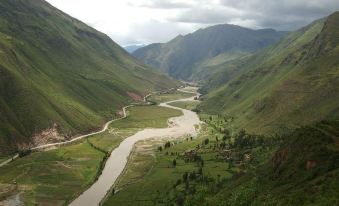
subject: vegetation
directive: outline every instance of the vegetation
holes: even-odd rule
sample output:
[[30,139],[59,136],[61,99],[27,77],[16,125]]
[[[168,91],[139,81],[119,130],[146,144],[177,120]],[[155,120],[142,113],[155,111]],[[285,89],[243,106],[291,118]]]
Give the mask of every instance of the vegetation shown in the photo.
[[67,203],[78,195],[91,184],[92,184],[96,177],[101,163],[104,160],[105,154],[95,149],[85,140],[78,144],[62,147],[55,150],[43,152],[37,152],[19,159],[1,168],[0,169],[0,183],[17,184],[24,193],[21,197],[25,205],[46,204],[62,205]]
[[169,104],[169,105],[185,109],[190,110],[195,110],[197,106],[198,106],[200,102],[198,101],[186,101],[180,102],[180,101],[178,102],[174,102]]
[[[22,151],[22,157],[12,163],[0,168],[1,177],[0,178],[0,184],[17,184],[20,190],[15,192],[24,191],[22,200],[26,205],[43,204],[48,204],[65,205],[77,196],[95,181],[101,170],[107,157],[114,148],[118,146],[123,139],[134,134],[141,129],[148,127],[166,127],[168,118],[181,115],[181,111],[157,106],[137,106],[128,108],[128,117],[111,124],[107,132],[90,137],[80,142],[73,143],[75,145],[64,146],[51,151],[41,152],[36,152],[28,155],[27,151]],[[134,180],[130,176],[129,180]]]
[[157,104],[164,102],[175,100],[192,97],[194,95],[190,93],[181,92],[173,89],[170,91],[168,91],[153,95],[149,98],[148,97],[148,101],[153,102]]
[[[136,169],[130,172],[136,175],[140,174],[139,179],[125,186],[117,193],[106,201],[104,205],[122,204],[127,205],[259,205],[267,205],[334,205],[339,203],[339,199],[336,195],[339,191],[339,170],[338,166],[339,154],[339,148],[337,144],[339,135],[339,121],[323,122],[296,130],[288,134],[268,137],[248,134],[244,129],[238,132],[231,132],[221,126],[220,122],[224,122],[225,117],[204,115],[202,119],[209,121],[208,126],[204,126],[201,135],[196,139],[187,138],[180,141],[173,141],[168,148],[168,142],[163,143],[165,149],[156,151],[156,162],[151,157],[147,168],[143,168],[142,173]],[[210,144],[204,144],[207,138]],[[137,152],[133,155],[138,156]]]
[[182,113],[181,111],[169,108],[162,107],[151,105],[153,106],[140,106],[132,107],[128,108],[127,112],[128,116],[124,119],[114,122],[109,126],[112,128],[125,129],[129,129],[133,128],[137,129],[141,129],[149,127],[150,128],[160,128],[167,127],[167,120],[171,117],[179,116],[183,114]]
[[[337,119],[339,114],[337,103],[339,98],[338,81],[338,58],[339,44],[337,36],[339,29],[337,23],[339,19],[339,11],[326,18],[319,20],[295,32],[290,33],[278,43],[244,60],[240,60],[224,67],[225,73],[219,73],[213,77],[203,90],[206,94],[198,108],[206,113],[221,114],[227,114],[234,117],[234,126],[238,129],[245,128],[252,133],[263,134],[269,134],[273,132],[283,133],[301,126],[326,119]],[[241,75],[229,80],[221,81],[219,85],[212,85],[220,76],[227,76],[228,69],[242,70]]]
[[217,25],[202,29],[185,36],[179,36],[164,44],[152,44],[137,50],[132,54],[138,59],[179,79],[203,79],[211,73],[213,73],[213,66],[221,64],[232,60],[241,57],[248,55],[273,43],[280,39],[285,33],[269,29],[254,30],[234,25],[223,24],[225,25]]
[[58,10],[42,0],[32,1],[14,0],[0,2],[0,91],[0,153],[6,153],[16,150],[17,144],[24,145],[30,143],[32,136],[56,124],[59,132],[67,137],[77,133],[83,133],[100,128],[106,120],[114,118],[115,112],[125,105],[154,90],[170,88],[178,86],[177,82],[159,73],[152,71],[144,65],[139,63],[116,44],[110,38],[79,21]]
[[[201,177],[202,173],[207,177],[214,180],[231,177],[234,172],[238,171],[238,168],[229,166],[229,164],[219,159],[214,158],[219,152],[215,148],[216,142],[214,136],[209,137],[212,133],[216,135],[223,136],[217,130],[211,127],[204,126],[201,135],[197,138],[190,138],[173,141],[167,141],[160,143],[153,144],[152,152],[156,152],[156,162],[150,154],[148,157],[144,156],[142,162],[148,162],[141,166],[140,161],[140,153],[134,152],[128,163],[126,172],[121,179],[126,184],[118,184],[119,192],[108,198],[104,205],[113,205],[117,204],[130,205],[134,205],[138,204],[143,205],[166,205],[167,201],[170,201],[176,193],[173,189],[175,187],[185,188],[186,181],[192,187],[196,185],[195,181]],[[202,142],[207,138],[210,140],[209,145],[206,145]],[[139,178],[137,179],[129,179],[131,176]],[[199,147],[199,152],[195,153],[196,148]],[[139,158],[139,161],[132,161],[136,158]],[[146,142],[147,146],[152,143]],[[131,168],[130,165],[137,165]],[[163,149],[159,150],[160,146]]]

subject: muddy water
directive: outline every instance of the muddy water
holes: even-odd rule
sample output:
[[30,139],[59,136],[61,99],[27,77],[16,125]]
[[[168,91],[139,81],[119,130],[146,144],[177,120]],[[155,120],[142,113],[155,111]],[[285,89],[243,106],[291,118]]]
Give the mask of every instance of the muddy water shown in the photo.
[[184,135],[189,135],[196,136],[197,132],[195,126],[201,123],[196,113],[191,111],[175,107],[168,105],[168,103],[179,101],[192,101],[194,97],[190,98],[167,102],[159,105],[165,107],[181,110],[183,113],[183,115],[179,117],[170,118],[171,126],[167,128],[153,129],[145,129],[125,139],[119,146],[119,147],[112,151],[111,155],[107,161],[101,175],[97,181],[87,190],[70,204],[72,206],[97,206],[100,202],[105,196],[117,179],[122,172],[127,162],[129,156],[134,144],[139,141],[151,138],[166,138],[171,137],[176,138],[180,137]]

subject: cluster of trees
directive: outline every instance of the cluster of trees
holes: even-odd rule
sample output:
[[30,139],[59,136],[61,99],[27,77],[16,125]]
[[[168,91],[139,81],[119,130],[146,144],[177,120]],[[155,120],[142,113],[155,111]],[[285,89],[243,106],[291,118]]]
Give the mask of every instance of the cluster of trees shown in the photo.
[[279,136],[277,135],[270,137],[265,136],[261,135],[256,135],[247,133],[246,131],[242,129],[242,130],[237,133],[234,137],[234,141],[233,145],[234,147],[243,148],[251,148],[260,146],[267,147],[274,145],[283,141],[283,136]]
[[32,151],[29,149],[22,149],[24,150],[19,150],[18,153],[19,157],[21,158],[30,154],[31,154]]
[[[214,194],[221,190],[223,186],[226,181],[227,180],[222,178],[219,174],[217,178],[211,176],[205,175],[201,166],[197,171],[187,172],[183,173],[182,178],[177,180],[173,186],[171,196],[173,196],[168,199],[170,203],[174,200],[176,205],[180,206],[185,205],[200,205],[199,198],[198,199],[195,197],[204,197],[207,193]],[[183,188],[178,186],[183,185]],[[172,205],[174,204],[169,204]]]

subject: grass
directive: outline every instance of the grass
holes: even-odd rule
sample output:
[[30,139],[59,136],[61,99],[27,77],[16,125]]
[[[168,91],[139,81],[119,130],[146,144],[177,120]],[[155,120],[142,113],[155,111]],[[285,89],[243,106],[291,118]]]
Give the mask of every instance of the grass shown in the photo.
[[3,183],[13,184],[14,183],[18,185],[20,189],[24,191],[23,199],[24,205],[49,204],[61,205],[65,204],[77,196],[95,180],[100,164],[103,160],[105,154],[93,148],[86,140],[78,144],[62,147],[55,150],[43,152],[38,152],[17,160],[1,168],[0,169],[0,182]]
[[133,129],[119,130],[110,129],[109,131],[104,133],[93,136],[88,138],[88,141],[95,146],[106,152],[110,152],[116,147],[120,144],[121,141],[127,137],[131,136],[137,132],[139,130]]
[[[198,138],[192,140],[189,138],[184,138],[180,140],[172,141],[173,145],[169,148],[161,151],[156,150],[157,146],[158,145],[164,146],[164,142],[146,142],[145,145],[153,144],[153,153],[155,153],[155,159],[150,155],[139,155],[142,153],[135,151],[130,159],[125,172],[122,176],[117,188],[122,190],[107,199],[104,205],[161,205],[167,205],[159,203],[161,200],[165,201],[170,198],[174,184],[180,179],[182,179],[183,174],[187,172],[190,173],[199,169],[197,162],[186,162],[181,157],[184,152],[190,149],[194,149],[198,145],[202,145],[202,141],[209,137],[210,141],[208,145],[204,145],[199,153],[204,161],[203,171],[204,175],[214,179],[221,178],[230,178],[231,174],[238,171],[236,167],[229,168],[229,164],[214,158],[218,151],[213,150],[213,146],[216,142],[215,135],[219,135],[215,129],[204,125],[201,133]],[[174,168],[172,163],[175,158],[176,160],[176,165]],[[142,147],[143,143],[139,143],[139,147]],[[120,184],[122,182],[125,184]]]
[[173,109],[151,105],[153,106],[137,106],[128,108],[127,112],[128,114],[127,118],[114,122],[110,125],[110,128],[125,129],[129,129],[136,128],[134,129],[153,128],[158,128],[167,127],[167,120],[171,117],[179,116],[182,115],[181,111]]
[[[244,71],[229,81],[209,89],[198,109],[206,113],[221,114],[226,114],[234,117],[234,126],[239,130],[244,128],[252,133],[260,134],[283,133],[287,130],[292,130],[300,126],[307,125],[325,119],[335,119],[339,117],[337,105],[338,95],[338,63],[337,58],[339,49],[336,35],[339,29],[335,23],[339,18],[339,12],[325,19],[319,20],[299,30],[289,34],[279,42],[257,53],[243,61],[239,61],[235,68]],[[215,82],[213,78],[217,79],[221,76],[227,77],[228,75],[218,74],[212,78],[210,82]],[[320,45],[328,49],[319,51]],[[211,84],[206,84],[207,89]]]
[[64,146],[54,150],[42,152],[37,152],[19,159],[1,168],[0,169],[0,183],[18,184],[20,191],[25,191],[22,200],[26,205],[45,204],[65,205],[77,196],[95,181],[98,173],[102,168],[102,164],[105,159],[106,155],[119,145],[121,141],[127,137],[146,127],[166,127],[168,118],[181,115],[180,111],[176,110],[152,105],[153,106],[136,106],[128,108],[128,117],[124,119],[112,123],[107,131],[101,134],[96,135],[71,145]]
[[198,101],[181,101],[183,102],[177,101],[179,102],[174,102],[169,104],[169,105],[177,107],[184,109],[191,110],[196,109],[196,107],[201,103]]
[[182,92],[175,90],[171,90],[171,91],[153,95],[149,98],[148,99],[149,101],[154,102],[158,104],[164,102],[181,99],[186,98],[188,98],[194,96],[194,94],[193,94]]
[[0,156],[0,163],[1,163],[11,158],[13,156]]
[[[226,143],[239,159],[229,162],[222,161],[216,157],[219,150],[213,147],[220,145],[222,133],[217,132],[228,124],[232,124],[232,118],[222,116],[205,114],[200,117],[208,124],[203,126],[202,132],[198,138],[193,140],[187,139],[172,141],[171,147],[163,150],[155,150],[159,146],[165,143],[154,142],[155,161],[151,155],[140,155],[144,152],[134,151],[121,181],[125,183],[116,186],[120,191],[107,199],[104,205],[200,205],[204,206],[213,205],[237,205],[241,206],[250,205],[335,205],[339,203],[338,194],[339,172],[338,167],[339,147],[338,143],[339,133],[339,121],[326,121],[307,127],[300,128],[281,137],[264,137],[234,132],[227,138]],[[202,166],[195,162],[189,162],[183,161],[181,154],[189,149],[194,149],[197,145],[201,146],[199,153],[204,161],[202,169],[204,176],[199,176],[194,180],[189,180],[187,184],[183,183],[183,174],[198,170]],[[306,168],[309,161],[315,162],[311,168]],[[201,142],[209,137],[209,142],[206,146]],[[139,147],[150,144],[150,142],[139,143]],[[252,143],[244,141],[247,138],[254,138]],[[250,155],[250,159],[245,159],[245,154]],[[173,159],[176,159],[176,167],[173,166]],[[219,145],[216,139],[216,135],[219,140]]]
[[36,1],[10,1],[0,3],[1,15],[0,30],[0,105],[2,109],[0,117],[0,154],[7,154],[16,150],[17,143],[29,143],[33,135],[49,128],[56,123],[60,133],[70,135],[89,132],[100,128],[104,122],[114,117],[117,110],[133,101],[132,96],[142,96],[156,90],[163,90],[179,86],[178,82],[150,69],[136,61],[108,37],[83,23],[63,13],[42,0]]
[[123,173],[119,178],[115,185],[115,188],[119,188],[121,189],[140,180],[141,179],[146,175],[147,175],[155,163],[156,159],[154,155],[155,143],[154,141],[146,140],[147,141],[143,141],[137,142],[130,156],[127,164],[125,169]]

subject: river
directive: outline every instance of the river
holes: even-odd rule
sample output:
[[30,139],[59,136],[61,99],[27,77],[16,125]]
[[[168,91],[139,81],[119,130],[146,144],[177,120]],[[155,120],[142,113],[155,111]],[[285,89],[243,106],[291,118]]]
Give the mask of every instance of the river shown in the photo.
[[198,131],[196,129],[195,125],[199,125],[201,123],[198,116],[195,112],[168,105],[170,103],[180,101],[190,101],[194,100],[194,97],[161,103],[160,106],[174,109],[181,110],[183,114],[182,116],[170,118],[171,126],[166,128],[162,128],[152,129],[151,128],[142,130],[131,136],[122,141],[120,145],[115,149],[112,152],[106,163],[101,175],[95,183],[69,205],[74,206],[96,206],[100,203],[117,179],[124,169],[127,163],[128,158],[132,150],[135,143],[141,140],[152,138],[177,138],[186,135],[196,136]]

